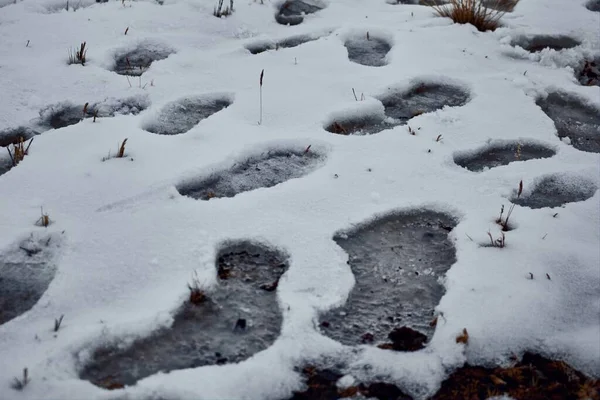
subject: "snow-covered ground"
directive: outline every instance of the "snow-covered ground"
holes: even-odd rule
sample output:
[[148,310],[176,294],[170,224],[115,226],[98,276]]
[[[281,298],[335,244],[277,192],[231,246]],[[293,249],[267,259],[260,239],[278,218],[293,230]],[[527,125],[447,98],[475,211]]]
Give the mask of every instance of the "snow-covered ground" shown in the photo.
[[[117,100],[132,98],[147,109],[83,122],[37,135],[24,161],[0,177],[0,267],[14,258],[25,240],[47,242],[56,271],[47,290],[30,310],[0,326],[0,399],[214,399],[218,398],[283,399],[303,386],[295,367],[326,355],[351,357],[355,366],[371,365],[364,374],[386,377],[416,397],[434,394],[449,370],[464,364],[499,364],[526,350],[563,359],[589,375],[600,377],[600,264],[599,153],[580,151],[558,136],[553,122],[535,102],[556,89],[576,96],[592,108],[600,110],[600,87],[580,85],[573,73],[585,60],[600,54],[600,14],[586,9],[584,0],[522,0],[497,31],[483,33],[435,16],[429,7],[387,4],[384,0],[327,0],[324,8],[293,27],[275,22],[276,2],[237,0],[231,17],[214,18],[212,0],[114,1],[71,0],[69,12],[63,0],[0,1],[0,46],[0,131],[21,126],[40,128],[40,111],[67,102],[77,107],[102,102],[111,110],[121,110]],[[214,258],[224,242],[237,239],[259,241],[290,255],[290,265],[276,292],[284,318],[279,338],[267,349],[238,364],[216,365],[156,374],[122,390],[106,391],[78,377],[94,350],[104,344],[130,340],[171,324],[174,313],[186,299],[194,270],[208,290],[218,284]],[[435,334],[425,350],[410,354],[369,347],[348,348],[319,333],[318,315],[345,302],[355,282],[344,252],[332,238],[336,233],[389,212],[427,208],[453,215],[459,222],[449,235],[457,250],[457,262],[447,271]],[[272,149],[305,150],[320,154],[321,162],[304,176],[230,197],[202,201],[179,195],[176,186]],[[380,96],[421,83],[451,84],[469,93],[468,103],[416,116],[408,125],[399,125],[372,135],[335,135],[323,127],[349,116],[383,113]],[[592,189],[593,197],[557,208],[514,207],[504,249],[481,246],[501,234],[495,218],[523,181],[524,197],[547,175],[563,176],[566,190]],[[557,152],[553,157],[519,162],[473,173],[454,164],[453,155],[480,149],[498,140],[541,144]],[[161,122],[163,107],[177,100],[206,95],[230,100],[232,104],[180,135],[160,135],[144,130]],[[115,57],[139,45],[172,54],[154,64],[140,77],[128,77],[111,72]],[[344,41],[368,34],[392,45],[383,66],[366,66],[349,61]],[[569,36],[582,44],[560,51],[546,49],[534,55],[510,45],[516,39],[536,34]],[[293,47],[251,54],[245,46],[278,41],[301,33],[321,38]],[[86,42],[88,49],[86,65],[67,65],[68,50]],[[9,383],[26,367],[32,380],[23,391],[12,390]],[[127,137],[126,158],[102,160]],[[263,115],[259,125],[259,75],[264,68]],[[52,222],[47,228],[36,226],[41,206]],[[454,339],[467,327],[470,341],[465,348]],[[65,314],[59,332],[53,332],[54,319]]]

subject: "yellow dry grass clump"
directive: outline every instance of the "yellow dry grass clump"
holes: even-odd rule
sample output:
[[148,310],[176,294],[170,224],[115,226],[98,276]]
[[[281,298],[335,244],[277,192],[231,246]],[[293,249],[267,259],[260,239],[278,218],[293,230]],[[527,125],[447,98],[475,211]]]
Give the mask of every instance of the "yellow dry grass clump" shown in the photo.
[[455,23],[464,24],[470,24],[476,27],[480,31],[495,30],[499,25],[500,18],[508,11],[512,10],[519,0],[450,0],[449,3],[440,5],[435,2],[429,3],[439,16],[451,18]]

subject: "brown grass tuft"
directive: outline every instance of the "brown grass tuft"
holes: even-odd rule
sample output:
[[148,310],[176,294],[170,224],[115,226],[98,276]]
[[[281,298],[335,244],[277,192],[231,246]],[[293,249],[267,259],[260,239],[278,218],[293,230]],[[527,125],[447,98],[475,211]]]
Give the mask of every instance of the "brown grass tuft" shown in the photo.
[[127,142],[128,139],[126,137],[122,143],[119,148],[118,155],[117,153],[117,158],[123,158],[125,154],[125,146]]
[[456,343],[468,344],[469,336],[469,335],[466,328],[464,328],[461,335],[457,336],[456,339]]
[[[428,2],[439,16],[451,18],[455,23],[464,24],[470,24],[474,26],[480,31],[494,30],[499,27],[499,20],[506,12],[506,8],[501,7],[491,8],[497,5],[488,1],[485,3],[480,0],[452,0],[447,4],[440,5],[430,2]],[[496,3],[500,4],[503,0],[497,0]],[[518,0],[513,3],[516,4]]]

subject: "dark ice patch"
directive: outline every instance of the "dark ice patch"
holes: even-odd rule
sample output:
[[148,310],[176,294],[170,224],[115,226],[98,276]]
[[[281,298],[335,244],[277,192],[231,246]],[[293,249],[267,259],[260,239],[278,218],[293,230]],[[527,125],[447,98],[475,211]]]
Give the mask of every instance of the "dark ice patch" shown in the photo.
[[348,54],[349,60],[362,65],[378,67],[386,65],[386,57],[392,46],[386,41],[380,38],[370,37],[368,33],[363,37],[354,37],[346,40],[345,44]]
[[524,193],[520,196],[514,196],[509,200],[515,204],[534,209],[559,207],[565,204],[584,201],[594,196],[596,192],[597,188],[596,184],[588,180],[574,176],[562,175],[550,175],[544,177],[536,182],[533,189]]
[[454,156],[454,162],[458,165],[471,171],[478,172],[519,161],[525,161],[533,159],[549,158],[557,154],[554,150],[541,144],[525,142],[503,142],[487,146],[474,152],[463,154],[458,154]]
[[303,22],[304,16],[310,14],[318,12],[323,8],[320,4],[310,0],[286,0],[279,7],[277,12],[275,15],[275,19],[279,24],[286,25],[297,25]]
[[575,47],[581,44],[579,41],[568,36],[562,35],[553,36],[549,35],[537,35],[529,37],[524,36],[514,39],[511,43],[512,46],[518,46],[532,53],[539,52],[547,48],[558,51]]

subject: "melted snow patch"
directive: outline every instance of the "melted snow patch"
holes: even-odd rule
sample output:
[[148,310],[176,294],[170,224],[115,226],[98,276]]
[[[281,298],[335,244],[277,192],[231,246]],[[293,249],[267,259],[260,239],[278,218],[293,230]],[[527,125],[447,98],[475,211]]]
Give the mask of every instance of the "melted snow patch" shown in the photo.
[[0,254],[0,325],[24,313],[32,308],[42,296],[53,279],[57,268],[53,260],[62,239],[60,235],[36,234],[31,234],[31,236],[1,253]]
[[311,14],[319,11],[325,7],[321,1],[315,0],[285,0],[278,8],[277,12],[275,15],[275,19],[279,24],[286,25],[297,25],[303,22],[305,15]]
[[452,216],[435,211],[418,209],[383,216],[347,232],[337,234],[334,239],[349,255],[348,263],[356,279],[356,283],[344,305],[320,316],[321,329],[324,334],[346,345],[356,345],[368,343],[381,343],[388,338],[395,342],[396,336],[406,333],[402,328],[409,326],[429,335],[433,333],[430,323],[434,317],[434,310],[445,291],[441,283],[445,273],[456,260],[456,250],[447,235],[458,223]]
[[150,336],[135,341],[126,350],[120,350],[116,347],[102,348],[95,352],[90,363],[81,372],[80,377],[102,387],[113,389],[134,384],[142,378],[161,372],[211,365],[240,362],[269,347],[276,339],[279,334],[282,322],[276,291],[278,282],[288,267],[288,255],[262,244],[243,241],[226,243],[217,254],[216,266],[218,278],[218,286],[204,293],[206,297],[196,305],[188,301],[175,313],[173,325],[169,328],[162,328]]
[[526,189],[520,197],[513,195],[510,201],[515,204],[534,209],[559,207],[568,203],[585,201],[593,196],[597,190],[597,186],[593,181],[579,176],[562,174],[563,175],[548,175],[535,180],[532,189]]
[[586,8],[591,11],[600,12],[600,0],[589,0],[586,4]]
[[568,138],[571,144],[577,149],[582,151],[600,153],[600,113],[598,109],[585,103],[576,96],[562,92],[552,92],[546,97],[541,97],[536,100],[536,103],[548,117],[552,119],[556,127],[559,138]]
[[510,164],[517,161],[525,161],[533,159],[549,158],[556,154],[555,150],[539,143],[523,140],[525,141],[498,141],[475,151],[463,152],[454,155],[454,162],[458,165],[471,171],[480,172],[489,169]]
[[291,48],[296,47],[305,43],[318,40],[322,36],[314,35],[298,35],[275,41],[267,40],[252,42],[244,47],[252,54],[259,54],[263,52],[273,50],[277,50],[281,48]]
[[302,177],[315,169],[324,159],[324,155],[314,150],[306,151],[306,149],[289,149],[282,148],[267,151],[257,155],[249,157],[235,164],[231,168],[215,172],[207,177],[182,183],[177,188],[180,194],[196,199],[207,200],[212,198],[233,197],[241,193],[261,188],[269,188],[292,179]]
[[165,105],[156,117],[145,124],[144,129],[150,132],[163,135],[175,135],[187,132],[203,120],[231,105],[233,102],[233,96],[220,94],[196,96],[183,98]]
[[512,40],[511,43],[512,46],[518,46],[532,53],[539,52],[547,48],[558,51],[565,49],[569,49],[580,45],[580,42],[568,36],[562,35],[553,36],[549,35],[537,35],[533,36],[521,36]]
[[176,52],[165,44],[151,41],[144,41],[137,44],[135,48],[131,49],[121,50],[115,53],[114,58],[115,61],[112,70],[118,74],[122,75],[139,76],[148,70],[153,62],[165,59]]
[[392,47],[389,41],[381,37],[375,36],[368,32],[362,35],[356,35],[347,39],[344,44],[347,50],[349,60],[356,63],[367,66],[379,67],[387,64],[387,55]]

